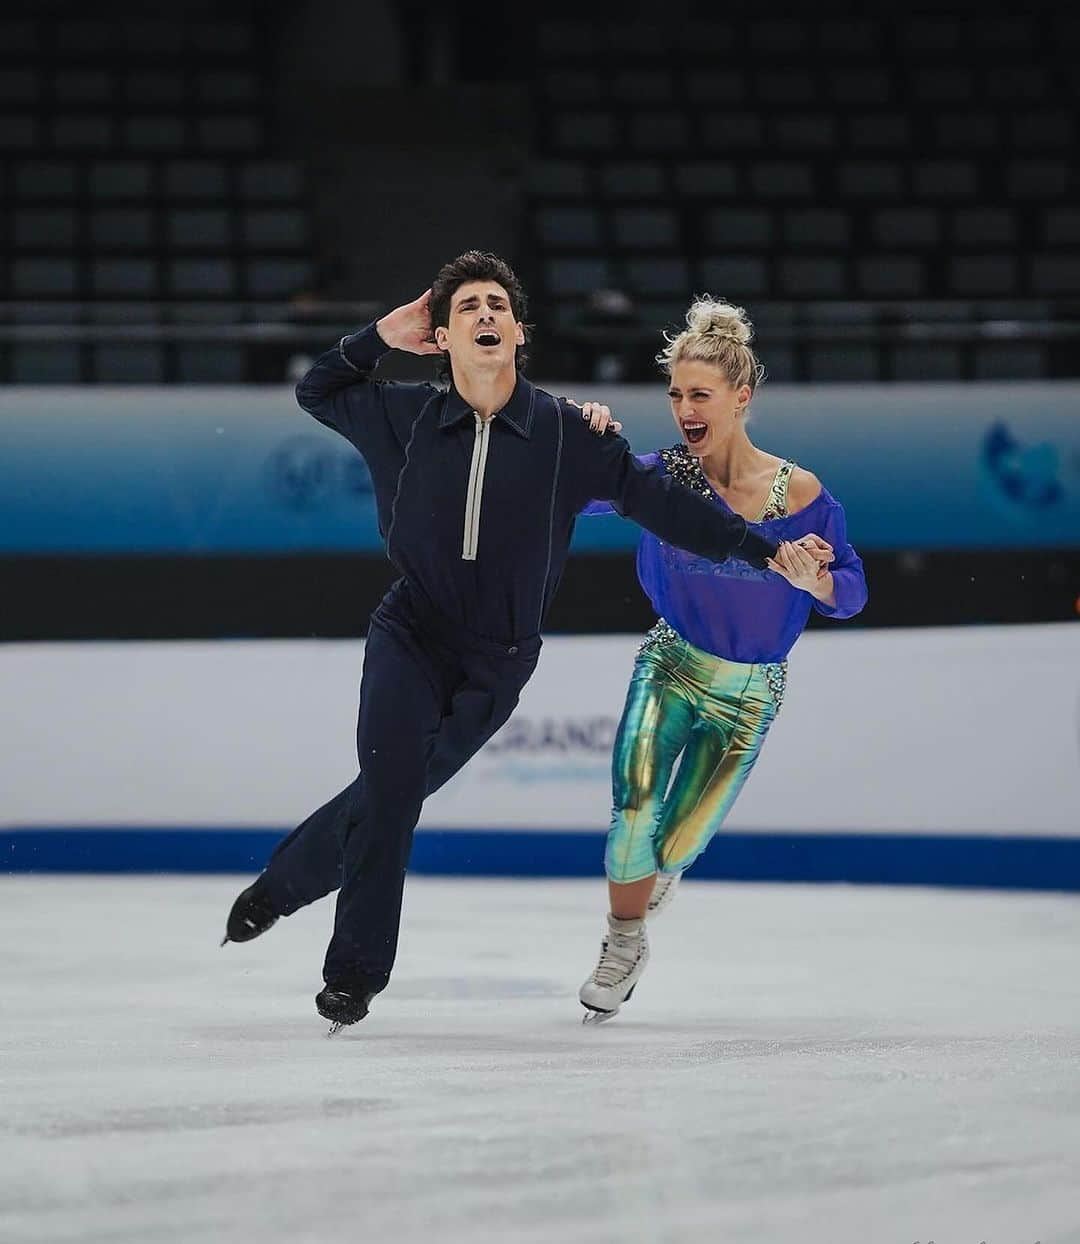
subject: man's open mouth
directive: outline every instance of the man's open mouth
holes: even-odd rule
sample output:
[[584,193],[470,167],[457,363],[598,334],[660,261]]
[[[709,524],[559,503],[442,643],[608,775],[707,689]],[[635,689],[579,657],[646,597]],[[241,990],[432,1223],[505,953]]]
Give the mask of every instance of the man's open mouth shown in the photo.
[[708,430],[708,425],[704,423],[692,421],[682,423],[683,433],[688,443],[693,444],[700,443],[706,435]]
[[475,343],[481,346],[491,347],[499,345],[501,340],[498,334],[491,330],[481,330],[474,338]]

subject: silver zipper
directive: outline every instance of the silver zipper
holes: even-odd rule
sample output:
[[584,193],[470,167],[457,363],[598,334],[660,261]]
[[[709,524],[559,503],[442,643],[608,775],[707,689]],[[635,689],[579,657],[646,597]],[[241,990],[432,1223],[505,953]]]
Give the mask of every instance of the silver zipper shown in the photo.
[[476,426],[465,507],[463,549],[462,560],[476,561],[477,557],[482,496],[488,450],[491,419],[485,420],[474,412]]

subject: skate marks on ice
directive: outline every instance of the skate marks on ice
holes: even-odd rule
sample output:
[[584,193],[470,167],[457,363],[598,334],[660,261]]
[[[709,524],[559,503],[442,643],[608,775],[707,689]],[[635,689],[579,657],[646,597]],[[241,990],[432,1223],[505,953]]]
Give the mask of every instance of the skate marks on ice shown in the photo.
[[0,1122],[0,1134],[57,1139],[134,1134],[173,1134],[191,1131],[212,1131],[221,1128],[267,1125],[271,1126],[369,1116],[389,1108],[391,1104],[386,1098],[327,1098],[315,1103],[287,1103],[262,1101],[197,1103],[134,1107],[127,1109],[97,1109],[85,1113],[76,1108],[59,1113],[46,1111],[36,1118]]
[[[413,1002],[439,1002],[452,1004],[456,1007],[468,1007],[474,1004],[507,1003],[529,999],[564,999],[568,992],[565,984],[554,979],[483,976],[410,977],[406,975],[394,981],[392,989],[382,1000],[373,1000],[371,1010],[364,1018],[353,1023],[332,1023],[322,1034],[327,1038],[339,1038],[348,1031],[367,1035],[381,1026],[377,1021],[372,1025],[372,1013],[383,1012],[389,1001],[392,1011],[396,1003]],[[236,1037],[244,1038],[247,1034],[243,1028],[233,1030]],[[423,1043],[425,1033],[419,1032],[416,1038]],[[224,1035],[224,1030],[218,1030],[218,1035]]]
[[455,975],[443,977],[407,977],[393,983],[393,997],[403,1000],[437,1000],[466,1004],[479,1001],[494,1001],[533,998],[560,998],[568,993],[566,982],[557,979],[522,976],[487,976],[480,973],[473,975]]
[[[600,887],[589,882],[492,883],[421,879],[410,887],[399,971],[366,1018],[330,1043],[313,1005],[328,928],[326,908],[299,914],[229,957],[204,944],[236,892],[236,878],[17,879],[0,881],[0,996],[4,1000],[0,1039],[0,1239],[6,1244],[152,1244],[256,1238],[263,1244],[389,1235],[399,1244],[603,1244],[707,1238],[751,1244],[866,1244],[868,1240],[1080,1244],[1073,1155],[1080,1149],[1080,981],[1075,972],[1080,903],[1064,896],[981,895],[806,887],[682,886],[633,1003],[593,1032],[583,1028],[576,988],[593,955]],[[544,931],[499,954],[520,922]]]

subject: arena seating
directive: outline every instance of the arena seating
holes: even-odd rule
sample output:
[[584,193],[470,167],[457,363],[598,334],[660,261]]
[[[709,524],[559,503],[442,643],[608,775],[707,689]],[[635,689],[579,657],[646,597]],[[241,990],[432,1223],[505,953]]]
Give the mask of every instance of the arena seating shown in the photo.
[[[572,336],[587,295],[600,285],[630,294],[643,325],[678,321],[692,292],[708,291],[749,305],[761,326],[800,325],[800,344],[777,345],[784,332],[774,330],[769,369],[777,378],[846,379],[1053,375],[1054,354],[1045,344],[996,338],[968,349],[941,339],[972,322],[1055,320],[1080,302],[1080,226],[1075,157],[1080,21],[1062,13],[989,18],[974,11],[966,18],[895,16],[882,20],[736,17],[644,27],[584,18],[546,21],[538,41],[536,161],[529,180],[528,226],[546,318]],[[941,334],[894,344],[806,342],[814,326],[880,322],[945,324]]]
[[[287,299],[311,281],[311,209],[303,167],[276,154],[258,24],[250,20],[189,11],[171,17],[58,19],[53,15],[0,18],[0,147],[6,156],[0,186],[0,296],[5,302],[4,318],[13,323],[107,321],[145,325],[181,318],[187,323],[231,323],[238,319],[238,305]],[[233,344],[110,341],[99,344],[38,343],[30,339],[7,347],[3,378],[15,381],[136,380],[227,380],[244,378],[242,352]]]
[[[515,260],[531,291],[539,333],[533,363],[549,376],[599,375],[597,360],[619,336],[621,379],[650,379],[658,329],[679,321],[692,294],[708,291],[747,304],[759,329],[770,376],[779,380],[1017,379],[1076,375],[1080,285],[1080,219],[1076,159],[1080,19],[1045,2],[1003,18],[973,8],[954,16],[726,16],[687,20],[687,4],[666,23],[606,19],[594,5],[582,16],[559,18],[546,6],[524,17],[536,27],[519,72],[533,93],[533,133],[523,136],[522,228]],[[75,6],[22,3],[0,18],[0,382],[280,380],[280,358],[266,376],[228,326],[283,318],[294,295],[318,287],[319,249],[333,246],[314,229],[316,194],[328,195],[277,142],[275,117],[289,102],[276,96],[267,42],[276,36],[272,12],[189,3],[163,16],[78,15]],[[625,310],[606,326],[592,305],[602,290],[617,291]],[[82,325],[67,342],[33,328]],[[386,291],[363,288],[339,295],[379,301]],[[207,341],[206,325],[222,325],[218,340]]]

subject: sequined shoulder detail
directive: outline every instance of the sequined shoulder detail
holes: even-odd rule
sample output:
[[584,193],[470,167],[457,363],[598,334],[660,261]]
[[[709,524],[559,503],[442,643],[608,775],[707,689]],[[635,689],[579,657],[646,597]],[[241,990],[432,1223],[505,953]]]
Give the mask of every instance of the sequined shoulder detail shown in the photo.
[[[659,455],[669,475],[681,484],[714,501],[716,495],[706,479],[699,459],[690,453],[684,445],[677,444],[659,451]],[[762,510],[755,522],[763,522],[788,516],[788,493],[791,476],[796,466],[793,460],[785,460],[778,467]]]
[[762,522],[785,517],[789,514],[788,501],[788,491],[791,477],[796,465],[794,461],[786,460],[779,465],[764,506],[759,517],[756,521]]
[[660,451],[659,455],[669,475],[679,483],[709,499],[714,499],[714,493],[707,481],[698,459],[691,454],[684,445],[677,444]]

